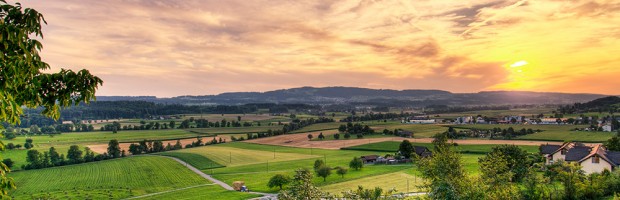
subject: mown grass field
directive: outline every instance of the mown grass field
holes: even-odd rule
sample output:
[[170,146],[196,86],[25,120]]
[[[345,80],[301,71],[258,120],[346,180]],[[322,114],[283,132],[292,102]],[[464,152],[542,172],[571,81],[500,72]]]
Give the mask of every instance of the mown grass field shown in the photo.
[[195,133],[204,134],[238,134],[263,132],[267,132],[269,129],[274,130],[278,130],[282,129],[282,126],[270,126],[262,125],[262,126],[240,127],[220,127],[204,128],[200,128],[184,129],[187,131]]
[[132,157],[97,162],[36,170],[31,170],[16,172],[9,174],[16,181],[17,189],[9,194],[17,199],[118,199],[181,188],[191,186],[211,183],[170,158],[151,156],[136,156]]
[[217,168],[224,167],[224,165],[222,165],[202,155],[194,153],[181,152],[177,151],[168,151],[170,152],[166,152],[158,153],[158,155],[168,156],[178,158],[184,161],[197,168],[198,169],[204,169]]

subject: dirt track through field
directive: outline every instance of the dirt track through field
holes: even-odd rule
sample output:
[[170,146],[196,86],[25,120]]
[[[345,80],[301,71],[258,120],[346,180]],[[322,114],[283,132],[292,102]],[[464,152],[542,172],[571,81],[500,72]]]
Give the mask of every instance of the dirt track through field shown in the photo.
[[[360,145],[388,141],[397,141],[408,140],[414,143],[431,143],[433,139],[431,138],[414,138],[391,137],[377,138],[340,140],[312,141],[308,140],[307,135],[310,133],[301,133],[299,134],[291,134],[245,141],[249,143],[274,145],[283,146],[307,148],[334,149],[338,149],[346,147],[356,146]],[[519,140],[492,140],[470,139],[464,140],[450,140],[459,144],[498,144],[526,145],[537,146],[543,144],[562,144],[562,142],[541,141]],[[332,130],[328,131],[323,131],[324,136],[332,135],[338,131],[336,130]],[[320,131],[318,132],[310,132],[316,137]],[[586,143],[589,144],[597,144],[595,143]]]

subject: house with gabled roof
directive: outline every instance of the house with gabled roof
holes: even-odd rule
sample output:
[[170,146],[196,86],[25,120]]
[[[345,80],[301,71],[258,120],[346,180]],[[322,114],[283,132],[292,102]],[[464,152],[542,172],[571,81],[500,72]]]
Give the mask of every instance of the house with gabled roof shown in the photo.
[[[611,171],[620,166],[620,152],[606,150],[603,146],[599,144],[592,146],[588,146],[578,143],[566,143],[562,145],[542,145],[540,150],[547,160],[546,164],[553,164],[554,161],[560,160],[564,160],[568,162],[577,162],[581,166],[583,171],[587,174],[595,173],[599,173],[605,170]],[[557,147],[554,151],[553,149]]]

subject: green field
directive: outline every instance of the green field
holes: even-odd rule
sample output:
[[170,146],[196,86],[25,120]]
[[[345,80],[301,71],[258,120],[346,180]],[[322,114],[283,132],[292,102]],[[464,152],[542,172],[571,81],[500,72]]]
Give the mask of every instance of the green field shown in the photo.
[[576,128],[584,128],[589,126],[583,125],[521,125],[499,124],[474,124],[470,125],[451,125],[452,127],[466,129],[491,129],[497,127],[505,129],[512,127],[517,131],[523,128],[537,130],[541,130],[543,131],[518,137],[515,139],[528,140],[557,141],[568,141],[591,142],[603,142],[614,136],[616,133],[608,132],[600,132],[578,131],[571,131]]
[[[377,151],[380,152],[390,152],[392,153],[398,151],[399,146],[402,141],[386,141],[382,142],[367,144],[345,148],[343,149],[350,150]],[[492,148],[500,145],[487,144],[489,145],[479,145],[461,144],[455,147],[459,151],[463,153],[474,153],[481,154],[491,152]],[[538,146],[530,146],[522,145],[518,146],[530,153],[535,153],[539,152]],[[413,145],[418,146],[424,146],[432,150],[433,144],[429,143],[413,143]]]
[[9,194],[16,199],[39,198],[56,199],[104,199],[112,198],[117,199],[176,189],[191,186],[207,184],[211,182],[196,174],[177,162],[169,158],[152,156],[137,156],[97,162],[36,170],[21,171],[9,174],[16,181],[17,189]]
[[158,155],[168,156],[178,158],[184,161],[197,168],[198,169],[203,169],[218,168],[223,167],[225,166],[218,163],[217,163],[202,155],[194,153],[190,153],[175,151],[168,151],[170,152],[166,152],[158,153]]
[[401,171],[374,176],[343,182],[333,184],[321,187],[322,191],[328,192],[332,194],[340,194],[345,191],[350,190],[355,190],[358,186],[362,186],[366,189],[372,189],[376,187],[380,187],[386,192],[391,189],[395,189],[397,194],[398,193],[418,192],[422,191],[417,187],[422,185],[423,181],[422,179],[412,174],[413,170],[405,170]]

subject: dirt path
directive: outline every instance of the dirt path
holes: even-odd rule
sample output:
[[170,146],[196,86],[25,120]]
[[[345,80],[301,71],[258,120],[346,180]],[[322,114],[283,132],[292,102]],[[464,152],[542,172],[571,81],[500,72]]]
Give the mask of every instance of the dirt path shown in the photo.
[[[263,144],[294,147],[309,148],[334,149],[338,149],[346,147],[356,146],[360,145],[388,141],[401,141],[406,139],[414,143],[431,143],[433,139],[431,138],[413,138],[391,137],[377,138],[340,140],[312,141],[308,140],[307,135],[310,133],[301,133],[297,134],[291,134],[265,138],[256,139],[247,141],[243,141],[248,143]],[[543,144],[562,144],[562,142],[541,141],[519,140],[493,140],[471,139],[467,139],[463,140],[450,140],[459,144],[502,144],[525,145],[537,146]],[[332,130],[328,131],[323,131],[324,136],[331,135],[338,131],[336,130]],[[311,132],[316,138],[320,131],[316,132]]]

